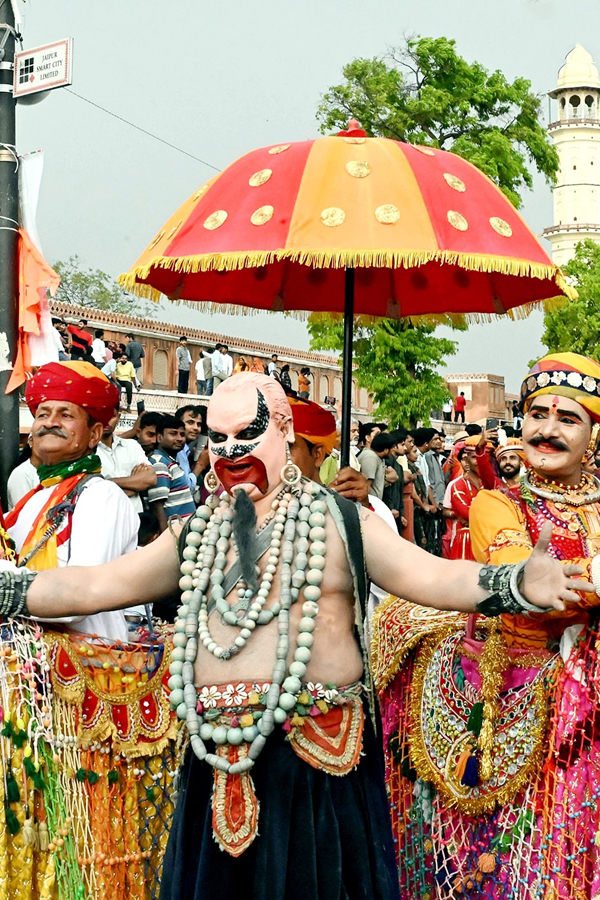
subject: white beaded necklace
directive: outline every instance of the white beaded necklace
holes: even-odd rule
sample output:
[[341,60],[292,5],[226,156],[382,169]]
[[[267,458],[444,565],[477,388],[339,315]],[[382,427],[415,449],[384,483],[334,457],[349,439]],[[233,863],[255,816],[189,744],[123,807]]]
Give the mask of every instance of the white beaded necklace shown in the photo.
[[[240,620],[232,610],[221,587],[231,538],[233,513],[228,495],[218,500],[212,497],[198,509],[190,525],[181,565],[182,604],[176,621],[169,682],[171,706],[187,726],[193,753],[214,767],[232,774],[239,774],[251,768],[276,724],[282,724],[297,701],[312,653],[313,637],[325,564],[326,503],[318,497],[319,487],[304,479],[297,487],[287,487],[273,502],[274,523],[268,560],[259,589],[244,618]],[[247,728],[215,726],[198,713],[194,671],[199,639],[217,659],[226,660],[243,649],[257,626],[271,622],[276,615],[278,620],[278,640],[271,684],[258,725]],[[214,603],[224,622],[241,629],[232,645],[227,650],[214,641],[209,628],[209,601]],[[288,669],[289,635],[289,610],[303,588],[304,598],[294,658]],[[235,763],[207,750],[204,741],[210,739],[219,744],[239,745],[244,739],[250,744],[247,756]],[[280,600],[269,609],[264,609],[274,577],[279,568]]]

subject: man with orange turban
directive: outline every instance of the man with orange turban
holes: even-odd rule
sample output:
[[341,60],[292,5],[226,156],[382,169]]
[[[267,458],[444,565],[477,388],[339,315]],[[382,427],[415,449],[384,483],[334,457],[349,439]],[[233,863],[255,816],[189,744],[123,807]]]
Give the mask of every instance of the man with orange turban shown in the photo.
[[314,480],[313,475],[308,474],[308,470],[314,470],[318,475],[323,465],[336,446],[338,439],[335,418],[331,412],[322,408],[319,404],[309,400],[288,396],[288,400],[292,409],[295,440],[294,452],[295,461],[306,476]]
[[[77,361],[44,364],[27,383],[26,401],[34,417],[32,432],[37,452],[42,462],[38,469],[40,484],[24,496],[6,518],[6,524],[19,556],[19,564],[37,571],[70,565],[94,565],[110,561],[137,547],[138,517],[125,493],[115,484],[100,477],[101,464],[96,448],[119,403],[119,391],[93,364]],[[74,630],[118,641],[127,641],[127,626],[122,612],[117,611],[82,617],[75,616],[62,620]]]

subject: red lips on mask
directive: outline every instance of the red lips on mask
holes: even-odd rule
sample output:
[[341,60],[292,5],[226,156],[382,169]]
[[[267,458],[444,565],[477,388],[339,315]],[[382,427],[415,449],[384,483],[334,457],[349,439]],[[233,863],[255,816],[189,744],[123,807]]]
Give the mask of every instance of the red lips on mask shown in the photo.
[[268,487],[268,479],[266,469],[262,461],[249,455],[233,460],[221,458],[216,460],[213,467],[216,475],[228,494],[232,493],[233,488],[241,484],[254,484],[263,495],[267,493]]

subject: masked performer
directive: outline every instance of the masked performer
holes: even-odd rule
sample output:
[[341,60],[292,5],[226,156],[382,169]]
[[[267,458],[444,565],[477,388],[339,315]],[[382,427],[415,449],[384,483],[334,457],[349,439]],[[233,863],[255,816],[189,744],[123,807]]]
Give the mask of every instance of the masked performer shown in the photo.
[[[406,897],[511,897],[517,900],[591,900],[600,896],[598,853],[600,823],[600,669],[598,653],[598,594],[586,593],[562,609],[537,619],[511,614],[478,622],[474,637],[465,636],[463,618],[425,622],[417,609],[391,602],[379,619],[379,669],[389,761],[389,780],[401,875]],[[529,467],[516,488],[505,467],[506,486],[478,492],[469,510],[474,558],[488,565],[526,561],[543,527],[553,526],[549,553],[566,567],[576,562],[600,590],[600,481],[582,471],[582,460],[590,440],[593,423],[600,421],[600,366],[593,361],[568,352],[542,358],[525,378],[521,393],[524,412],[523,447]]]
[[176,624],[170,683],[172,704],[185,724],[190,743],[182,773],[179,799],[164,864],[161,897],[218,900],[246,897],[256,900],[340,900],[394,900],[398,888],[384,782],[373,733],[361,622],[366,596],[366,571],[375,573],[378,584],[426,605],[472,612],[477,608],[535,611],[578,598],[573,589],[594,590],[591,584],[574,580],[578,567],[563,567],[544,553],[544,537],[526,565],[482,568],[473,562],[451,562],[432,557],[403,540],[374,514],[303,478],[288,454],[294,439],[290,406],[278,381],[263,375],[246,373],[229,378],[216,390],[208,410],[210,478],[215,495],[191,517],[176,543],[168,531],[148,547],[102,567],[44,572],[24,578],[5,571],[0,582],[0,612],[70,613],[77,595],[91,612],[157,600],[180,586],[182,603]]

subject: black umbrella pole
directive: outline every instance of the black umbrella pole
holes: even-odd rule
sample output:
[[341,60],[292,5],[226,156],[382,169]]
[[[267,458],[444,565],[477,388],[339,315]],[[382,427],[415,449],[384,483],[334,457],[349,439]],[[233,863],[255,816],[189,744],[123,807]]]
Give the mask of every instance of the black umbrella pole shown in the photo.
[[353,268],[346,268],[345,273],[344,335],[343,352],[343,382],[342,405],[341,440],[341,454],[340,465],[342,469],[349,465],[350,449],[350,431],[352,412],[352,369],[353,351],[354,295],[355,273]]
[[19,436],[19,398],[16,390],[8,395],[4,392],[10,377],[17,346],[18,287],[18,221],[18,184],[15,139],[15,102],[12,91],[14,48],[14,18],[11,2],[0,4],[0,45],[3,49],[0,53],[0,494],[2,501],[6,501],[6,482],[12,465],[18,456]]

